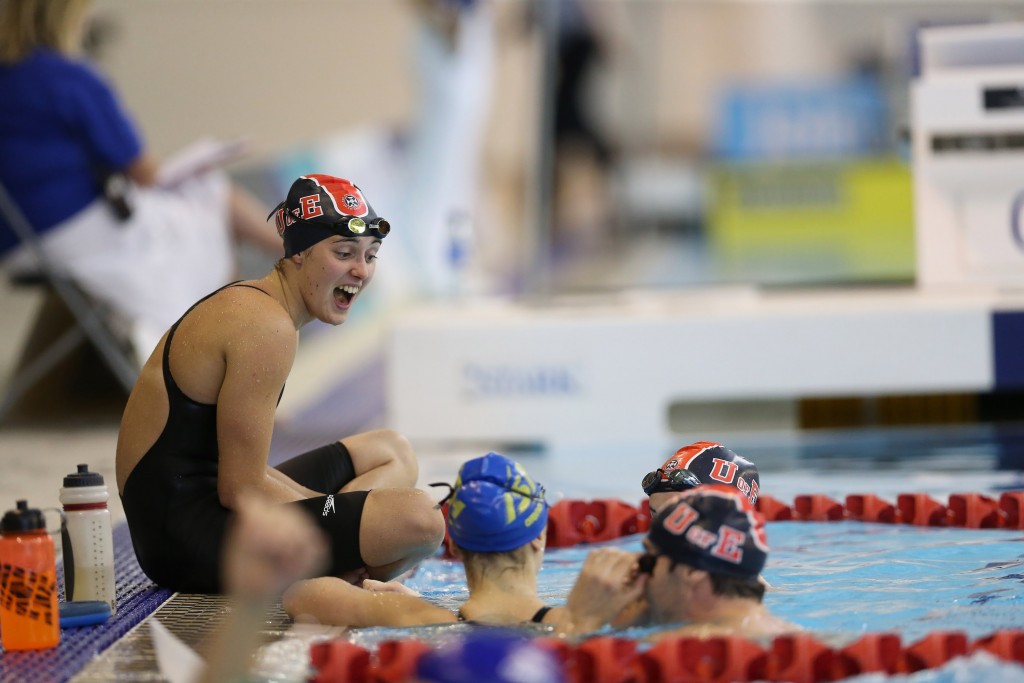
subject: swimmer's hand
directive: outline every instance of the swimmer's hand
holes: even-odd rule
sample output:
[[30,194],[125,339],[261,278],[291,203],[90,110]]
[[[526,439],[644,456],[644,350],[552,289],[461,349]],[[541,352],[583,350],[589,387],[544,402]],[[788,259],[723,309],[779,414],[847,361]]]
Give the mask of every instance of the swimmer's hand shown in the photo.
[[609,625],[615,629],[623,629],[638,626],[645,626],[649,624],[649,606],[645,596],[640,596],[637,600],[627,605],[616,615],[610,620]]
[[339,575],[339,578],[348,583],[354,586],[360,586],[365,581],[369,579],[369,570],[365,567],[359,567]]
[[569,630],[573,633],[589,632],[602,627],[642,597],[648,576],[637,571],[637,555],[613,548],[605,548],[591,552],[586,559],[575,584],[568,597],[566,606],[570,615],[571,626]]
[[420,594],[403,584],[397,581],[382,582],[378,580],[366,578],[362,583],[362,587],[367,590],[377,592],[392,592],[405,594],[420,597]]

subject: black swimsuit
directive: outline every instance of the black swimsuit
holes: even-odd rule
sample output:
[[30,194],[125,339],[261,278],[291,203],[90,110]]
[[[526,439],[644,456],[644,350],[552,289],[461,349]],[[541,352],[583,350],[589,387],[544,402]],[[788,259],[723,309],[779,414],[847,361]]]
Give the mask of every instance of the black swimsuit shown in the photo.
[[[551,606],[543,606],[531,617],[530,622],[533,623],[542,623],[546,615],[552,608]],[[472,620],[467,620],[463,614],[460,608],[457,613],[457,620],[460,622],[469,622]]]
[[[217,405],[195,402],[180,390],[170,372],[169,351],[177,326],[197,306],[227,287],[217,290],[192,306],[169,330],[163,351],[162,368],[168,399],[167,423],[157,440],[136,465],[127,479],[121,498],[140,567],[157,584],[180,592],[221,593],[220,556],[230,511],[220,503],[217,487],[218,459],[216,417]],[[293,503],[305,509],[332,540],[333,561],[329,574],[339,574],[365,565],[359,551],[359,526],[367,492],[335,493],[356,475],[345,445],[335,442],[288,460],[276,468],[303,486],[329,494]],[[233,283],[226,287],[239,286],[267,292],[251,285]]]

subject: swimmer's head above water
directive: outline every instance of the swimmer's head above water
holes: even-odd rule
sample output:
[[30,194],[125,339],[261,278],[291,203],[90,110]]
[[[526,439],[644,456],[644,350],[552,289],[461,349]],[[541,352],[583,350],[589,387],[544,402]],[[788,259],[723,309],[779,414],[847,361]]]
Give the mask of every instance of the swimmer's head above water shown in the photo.
[[459,548],[476,552],[503,552],[513,550],[539,537],[546,529],[549,508],[543,487],[534,481],[518,463],[502,455],[493,452],[466,462],[461,468],[449,498],[448,523],[451,538]]
[[652,516],[669,496],[663,494],[677,493],[707,484],[726,484],[736,487],[752,505],[756,503],[760,489],[759,474],[755,464],[718,443],[710,441],[699,441],[678,450],[656,470],[645,475],[642,481],[643,490],[651,499]]
[[641,558],[640,570],[650,574],[657,557],[665,556],[674,562],[716,574],[756,584],[767,559],[768,547],[763,518],[736,488],[725,485],[703,485],[697,488],[676,494],[652,521],[645,542],[648,553]]

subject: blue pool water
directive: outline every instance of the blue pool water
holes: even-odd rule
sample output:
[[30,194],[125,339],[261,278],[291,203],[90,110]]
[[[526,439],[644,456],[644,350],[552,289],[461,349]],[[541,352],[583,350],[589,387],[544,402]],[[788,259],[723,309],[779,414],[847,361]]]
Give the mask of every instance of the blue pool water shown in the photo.
[[[768,525],[771,554],[764,575],[774,588],[766,595],[766,604],[775,613],[831,641],[853,640],[866,632],[898,632],[908,643],[936,630],[961,629],[973,640],[1000,629],[1024,628],[1024,531],[943,529],[851,522],[773,522]],[[436,558],[423,563],[406,583],[435,603],[455,610],[467,596],[463,568],[459,562]],[[585,555],[594,545],[548,550],[539,578],[540,597],[552,604],[563,604]],[[639,552],[641,536],[637,535],[604,544]]]
[[1024,618],[1024,531],[945,529],[852,522],[830,523],[777,522],[769,524],[769,539],[772,547],[766,577],[777,589],[766,598],[773,611],[817,633],[841,638],[877,631],[899,632],[905,642],[919,639],[932,630],[963,630],[973,639],[1003,628],[1022,628]]

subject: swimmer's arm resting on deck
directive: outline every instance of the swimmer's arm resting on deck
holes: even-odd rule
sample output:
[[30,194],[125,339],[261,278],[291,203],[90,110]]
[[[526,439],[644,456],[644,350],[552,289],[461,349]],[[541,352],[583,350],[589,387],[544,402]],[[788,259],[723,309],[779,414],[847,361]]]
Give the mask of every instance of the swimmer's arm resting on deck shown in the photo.
[[285,611],[297,622],[310,622],[329,625],[346,626],[355,628],[373,626],[404,627],[455,622],[457,617],[451,612],[431,604],[418,597],[400,592],[364,590],[335,577],[322,577],[294,583],[284,594],[282,601]]

